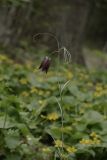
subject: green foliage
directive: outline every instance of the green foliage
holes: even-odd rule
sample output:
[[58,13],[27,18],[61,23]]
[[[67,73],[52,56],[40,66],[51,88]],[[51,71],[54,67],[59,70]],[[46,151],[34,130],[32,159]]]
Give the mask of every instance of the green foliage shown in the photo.
[[[0,159],[7,160],[51,160],[55,159],[55,156],[59,158],[58,151],[58,147],[61,148],[61,137],[62,131],[64,136],[63,145],[63,155],[62,155],[65,159],[74,160],[80,159],[91,160],[95,160],[96,158],[99,160],[106,160],[107,144],[107,85],[107,74],[104,72],[96,72],[88,73],[88,71],[82,68],[74,67],[68,69],[66,66],[59,68],[60,72],[57,69],[51,68],[47,75],[33,68],[34,64],[30,61],[23,65],[14,63],[12,60],[0,54]],[[64,126],[65,127],[61,128],[61,115],[60,110],[58,106],[57,99],[60,103],[60,95],[58,83],[60,83],[62,91],[62,99],[61,106],[63,110],[64,122]],[[102,73],[102,76],[99,75]]]

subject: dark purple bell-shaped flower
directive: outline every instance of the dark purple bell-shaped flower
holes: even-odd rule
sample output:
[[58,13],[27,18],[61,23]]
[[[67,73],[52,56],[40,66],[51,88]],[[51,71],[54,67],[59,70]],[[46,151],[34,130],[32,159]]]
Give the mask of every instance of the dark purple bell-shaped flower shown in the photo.
[[39,69],[43,70],[42,71],[47,73],[51,63],[51,58],[50,58],[46,56],[42,61],[39,67]]

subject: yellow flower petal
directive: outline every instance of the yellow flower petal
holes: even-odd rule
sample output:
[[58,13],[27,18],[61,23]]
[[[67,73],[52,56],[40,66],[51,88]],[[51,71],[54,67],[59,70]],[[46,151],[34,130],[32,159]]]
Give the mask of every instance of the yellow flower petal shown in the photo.
[[56,112],[52,112],[54,113],[51,113],[47,115],[47,119],[52,121],[53,119],[53,121],[58,119],[59,117],[58,113]]
[[73,147],[67,146],[69,147],[66,147],[67,152],[70,153],[74,153],[78,150],[74,147]]

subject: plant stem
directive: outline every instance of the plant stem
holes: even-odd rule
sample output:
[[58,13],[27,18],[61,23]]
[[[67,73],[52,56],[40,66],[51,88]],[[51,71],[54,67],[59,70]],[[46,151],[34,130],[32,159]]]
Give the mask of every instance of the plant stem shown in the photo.
[[63,144],[64,140],[63,131],[64,123],[63,125],[64,118],[63,113],[62,102],[63,98],[62,100],[62,94],[60,89],[60,103],[57,98],[57,102],[60,110],[61,116],[61,134],[62,148],[62,152],[63,150]]
[[5,117],[3,127],[3,129],[5,129],[7,118],[7,105],[5,108]]
[[[61,152],[59,147],[57,148],[55,153],[57,153],[60,159],[61,160],[62,160]],[[48,132],[48,133],[52,138],[55,143],[55,140],[53,136]]]
[[64,121],[63,109],[62,105],[63,101],[61,89],[60,87],[60,104],[61,118],[61,134],[62,146],[62,150],[63,152],[63,147],[64,137],[63,133]]

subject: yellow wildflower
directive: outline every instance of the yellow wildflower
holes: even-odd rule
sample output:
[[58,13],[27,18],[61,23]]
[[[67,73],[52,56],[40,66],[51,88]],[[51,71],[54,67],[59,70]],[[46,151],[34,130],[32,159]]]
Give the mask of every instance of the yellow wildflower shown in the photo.
[[88,79],[88,75],[87,75],[84,73],[80,73],[79,76],[80,76],[80,80],[87,79]]
[[19,80],[21,84],[27,84],[28,82],[28,80],[24,78],[23,78]]
[[68,71],[67,73],[67,77],[68,79],[72,79],[73,77],[73,75],[71,71]]
[[80,114],[83,114],[85,111],[82,107],[80,110]]
[[101,86],[96,86],[96,91],[100,92],[104,90],[103,89]]
[[80,142],[80,144],[83,144],[88,145],[93,144],[93,141],[90,139],[82,139]]
[[30,89],[32,90],[29,92],[33,93],[37,93],[38,91],[38,89],[34,87]]
[[99,137],[96,133],[97,132],[92,132],[90,135],[92,138]]
[[95,137],[94,139],[93,137],[93,143],[96,144],[100,144],[101,142],[101,140]]
[[51,121],[53,120],[53,121],[58,119],[59,117],[58,113],[56,112],[52,112],[54,113],[51,113],[47,115],[47,119]]
[[46,101],[44,100],[40,100],[38,101],[39,105],[46,106]]
[[94,144],[92,145],[96,144],[100,144],[101,142],[101,141],[98,136],[95,132],[93,132],[89,135],[93,138],[91,139],[82,139],[80,142],[80,144],[90,145]]
[[73,147],[68,146],[67,148],[66,146],[66,150],[69,152],[67,153],[74,153],[78,150],[76,148],[72,146]]
[[43,104],[43,100],[39,100],[38,102],[40,105]]
[[95,97],[99,97],[105,94],[104,88],[103,88],[101,84],[96,84],[96,86],[94,94]]
[[22,96],[26,97],[30,96],[28,95],[30,94],[25,91],[24,90],[21,94]]
[[50,151],[52,150],[48,147],[44,147],[43,149],[42,147],[42,151],[46,153],[52,152]]
[[55,147],[62,147],[64,145],[62,141],[60,140],[55,140]]

